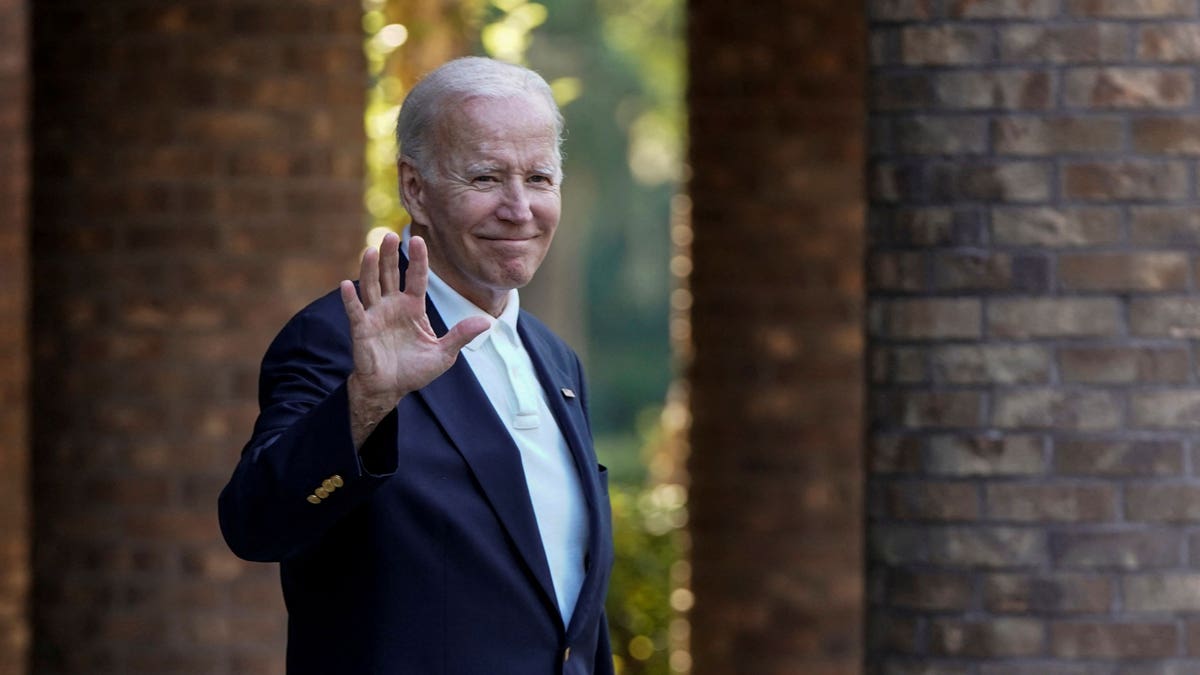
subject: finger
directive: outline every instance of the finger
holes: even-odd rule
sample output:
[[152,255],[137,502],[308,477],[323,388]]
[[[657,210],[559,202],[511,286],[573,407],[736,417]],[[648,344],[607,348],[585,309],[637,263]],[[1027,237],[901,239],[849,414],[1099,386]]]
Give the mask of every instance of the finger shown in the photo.
[[365,311],[352,281],[345,280],[340,283],[339,287],[340,293],[344,308],[351,325],[358,323],[364,318]]
[[422,298],[426,294],[429,268],[427,247],[422,237],[414,236],[410,239],[409,248],[409,263],[405,278],[405,292]]
[[360,290],[365,308],[369,308],[377,304],[380,298],[379,275],[379,253],[374,247],[368,247],[363,256],[360,271]]
[[483,316],[473,316],[462,320],[450,329],[440,340],[441,345],[448,353],[456,355],[470,342],[489,328],[493,323]]
[[382,241],[380,248],[380,254],[379,269],[381,294],[385,296],[399,291],[399,259],[400,239],[398,235],[388,232]]

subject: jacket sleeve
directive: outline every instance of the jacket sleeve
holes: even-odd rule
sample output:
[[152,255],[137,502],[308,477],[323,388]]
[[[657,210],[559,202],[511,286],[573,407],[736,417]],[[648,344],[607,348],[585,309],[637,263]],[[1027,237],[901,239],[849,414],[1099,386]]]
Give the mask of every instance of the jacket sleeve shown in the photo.
[[349,408],[345,381],[352,369],[348,324],[339,304],[333,307],[328,295],[294,317],[276,338],[264,357],[259,382],[260,415],[232,476],[219,498],[218,507],[221,531],[233,553],[246,560],[269,562],[284,560],[318,541],[331,527],[363,501],[396,470],[396,414],[394,410],[373,432],[360,452],[355,451],[350,431]]

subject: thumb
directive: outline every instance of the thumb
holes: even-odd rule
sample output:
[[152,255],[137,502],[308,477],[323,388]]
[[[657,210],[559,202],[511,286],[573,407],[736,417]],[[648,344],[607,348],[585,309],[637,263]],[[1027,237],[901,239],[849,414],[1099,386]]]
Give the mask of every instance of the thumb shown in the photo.
[[456,355],[470,342],[489,328],[492,324],[487,318],[480,316],[473,316],[462,320],[454,326],[441,338],[440,342],[449,353]]

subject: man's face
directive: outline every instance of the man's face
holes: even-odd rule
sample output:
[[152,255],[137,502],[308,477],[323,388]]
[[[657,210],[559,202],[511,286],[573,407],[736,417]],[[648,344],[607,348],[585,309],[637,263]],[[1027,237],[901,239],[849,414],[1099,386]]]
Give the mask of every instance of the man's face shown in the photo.
[[531,98],[510,98],[497,100],[474,99],[451,110],[435,133],[435,154],[425,178],[404,161],[401,166],[401,185],[414,222],[413,233],[427,238],[431,269],[454,289],[485,310],[497,315],[503,308],[508,291],[528,284],[548,251],[561,214],[560,167],[556,151],[557,137],[554,115],[542,100]]

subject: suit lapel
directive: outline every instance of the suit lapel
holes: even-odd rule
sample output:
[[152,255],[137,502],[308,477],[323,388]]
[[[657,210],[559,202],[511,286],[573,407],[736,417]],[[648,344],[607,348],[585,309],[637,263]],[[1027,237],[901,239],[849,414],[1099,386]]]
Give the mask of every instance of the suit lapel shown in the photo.
[[[497,516],[541,589],[544,601],[555,616],[560,616],[558,603],[524,475],[519,451],[466,361],[461,356],[448,371],[415,394],[425,401],[472,471]],[[600,481],[579,396],[567,401],[562,388],[567,387],[582,395],[581,382],[555,365],[547,355],[554,353],[545,336],[529,328],[526,321],[518,320],[518,333],[529,354],[551,410],[573,456],[580,479],[588,512],[590,564],[567,633],[569,640],[583,627],[592,623],[602,607],[611,554],[611,536],[606,518],[601,518],[601,508],[608,509],[608,500]],[[425,303],[431,326],[437,335],[444,336],[448,328],[428,297]],[[407,256],[400,255],[400,278],[403,285],[408,264]],[[470,424],[463,424],[464,416],[469,416]]]
[[[545,600],[557,616],[558,606],[546,557],[530,499],[519,451],[464,358],[460,356],[452,368],[415,394],[425,401],[470,468],[501,523],[541,588]],[[435,334],[444,335],[447,329],[431,302],[427,302],[427,312]]]
[[[544,336],[538,331],[529,329],[528,322],[518,320],[518,332],[529,354],[551,410],[573,456],[587,506],[589,531],[588,551],[592,561],[586,573],[568,631],[568,639],[581,627],[592,623],[602,603],[609,555],[608,546],[610,538],[606,521],[601,518],[601,508],[608,508],[607,499],[603,499],[597,464],[592,451],[580,397],[582,384],[577,377],[562,371],[547,355],[553,353]],[[565,395],[564,388],[576,395],[569,398]]]

